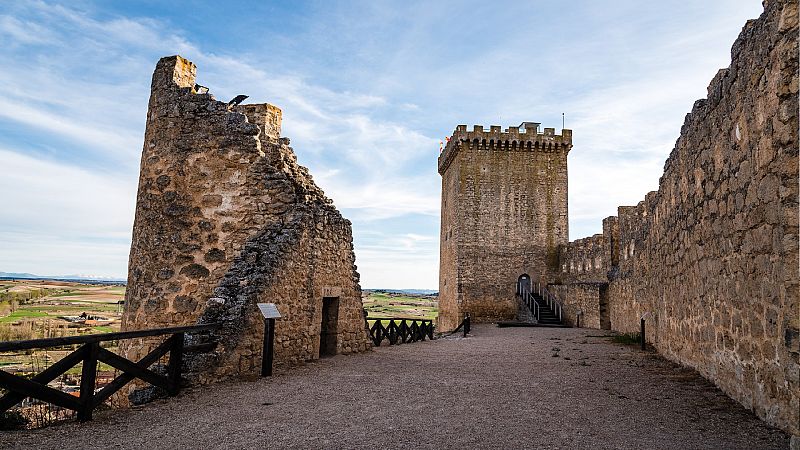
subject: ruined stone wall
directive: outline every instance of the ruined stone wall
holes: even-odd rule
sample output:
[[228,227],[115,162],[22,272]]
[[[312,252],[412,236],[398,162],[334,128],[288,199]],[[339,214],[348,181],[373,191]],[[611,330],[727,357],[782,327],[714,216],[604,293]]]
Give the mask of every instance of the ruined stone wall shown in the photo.
[[[531,128],[522,132],[515,126],[501,132],[500,126],[492,126],[488,132],[478,125],[469,133],[464,125],[459,125],[439,159],[439,171],[443,178],[442,220],[440,286],[440,327],[451,330],[458,324],[464,312],[469,312],[476,322],[517,318],[516,283],[519,276],[526,273],[536,280],[545,281],[557,262],[559,245],[568,243],[567,204],[567,154],[571,146],[571,130],[564,130],[562,135],[556,135],[553,128],[545,128],[542,134]],[[444,287],[455,284],[455,292]]]
[[800,434],[800,299],[798,241],[798,16],[797,1],[773,0],[764,2],[765,11],[759,19],[748,21],[733,46],[731,67],[721,70],[708,86],[708,98],[696,101],[665,167],[658,191],[649,193],[636,207],[620,207],[618,218],[618,265],[609,272],[608,299],[612,329],[638,332],[640,317],[646,317],[649,339],[664,356],[694,368],[766,421],[795,434]]
[[[368,344],[362,309],[358,274],[355,270],[350,222],[344,219],[297,161],[287,139],[280,137],[280,110],[272,105],[245,105],[232,108],[208,95],[194,92],[196,69],[192,63],[178,56],[160,59],[153,76],[131,250],[123,325],[124,330],[216,322],[223,324],[213,337],[219,342],[215,353],[196,358],[193,367],[200,381],[213,381],[227,376],[254,376],[260,368],[263,324],[256,302],[276,302],[283,317],[276,325],[276,364],[291,364],[319,357],[322,297],[339,297],[337,348],[340,353],[367,350]],[[129,358],[139,358],[152,347],[153,341],[132,341],[122,348]]]

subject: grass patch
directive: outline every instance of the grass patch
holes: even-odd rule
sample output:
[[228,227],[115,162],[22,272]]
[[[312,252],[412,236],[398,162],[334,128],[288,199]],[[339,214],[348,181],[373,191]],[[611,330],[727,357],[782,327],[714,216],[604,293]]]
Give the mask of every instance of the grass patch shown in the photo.
[[45,312],[33,309],[18,309],[12,313],[8,316],[0,318],[0,323],[12,323],[22,319],[28,318],[45,317],[49,316]]
[[108,333],[116,331],[112,327],[108,326],[97,326],[92,328],[92,331],[98,333]]
[[[83,313],[92,316],[97,316],[117,321],[121,315],[121,308],[118,302],[122,300],[125,290],[125,286],[97,286],[70,282],[42,283],[26,281],[0,282],[0,300],[12,295],[20,302],[17,309],[11,314],[10,305],[0,302],[0,340],[36,339],[50,336],[73,335],[87,333],[104,333],[117,331],[118,324],[90,327],[66,322],[58,316],[77,316]],[[2,292],[13,287],[12,292]]]

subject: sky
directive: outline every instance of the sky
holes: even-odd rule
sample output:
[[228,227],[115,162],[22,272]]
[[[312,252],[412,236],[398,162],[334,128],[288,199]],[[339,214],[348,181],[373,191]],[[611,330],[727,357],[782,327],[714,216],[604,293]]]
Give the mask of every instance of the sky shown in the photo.
[[569,219],[571,240],[601,232],[601,219],[616,214],[618,205],[634,205],[658,185],[664,163],[695,100],[706,97],[706,87],[716,72],[730,64],[730,48],[745,22],[761,14],[761,1],[707,0],[701,2],[621,0],[545,1],[337,1],[170,2],[159,0],[114,2],[81,0],[57,1],[0,1],[0,271],[58,275],[74,274],[126,278],[151,73],[159,57],[180,54],[198,65],[198,83],[208,86],[217,99],[226,101],[238,94],[249,94],[248,104],[268,102],[283,109],[283,135],[289,137],[299,160],[353,225],[356,259],[363,288],[438,288],[440,177],[437,172],[438,145],[458,124],[515,126],[524,121],[535,121],[560,133],[562,114],[574,137],[569,159]]

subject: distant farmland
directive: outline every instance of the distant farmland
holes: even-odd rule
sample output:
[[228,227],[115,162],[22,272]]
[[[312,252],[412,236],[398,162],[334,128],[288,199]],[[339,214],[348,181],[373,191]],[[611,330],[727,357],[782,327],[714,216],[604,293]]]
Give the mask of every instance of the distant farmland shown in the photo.
[[[126,287],[119,285],[93,285],[74,282],[46,280],[0,280],[0,341],[33,339],[119,331],[122,306]],[[15,367],[21,370],[30,369],[31,355],[7,354],[0,356],[0,365],[10,369]]]
[[438,315],[438,303],[436,295],[421,295],[401,293],[396,293],[379,290],[364,290],[362,300],[369,318],[410,318],[435,320]]

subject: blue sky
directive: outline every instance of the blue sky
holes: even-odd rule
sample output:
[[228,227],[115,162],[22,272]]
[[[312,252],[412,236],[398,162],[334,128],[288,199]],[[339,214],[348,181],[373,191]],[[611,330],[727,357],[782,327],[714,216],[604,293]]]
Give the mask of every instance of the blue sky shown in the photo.
[[657,187],[663,164],[695,99],[706,97],[706,86],[718,69],[729,66],[731,45],[747,19],[756,18],[762,11],[760,0],[672,1],[473,2],[463,1],[243,2],[89,1],[59,2],[0,2],[0,271],[126,277],[150,77],[159,57],[178,53],[198,64],[198,80],[223,101],[241,93],[251,95],[247,102],[276,104],[284,111],[283,135],[290,137],[298,158],[345,216],[353,221],[357,263],[364,288],[437,288],[440,178],[435,168],[439,141],[459,124],[514,125],[529,119],[560,130],[562,111],[575,137],[569,161],[570,239],[601,232],[601,218],[616,214],[616,206],[634,204]]

